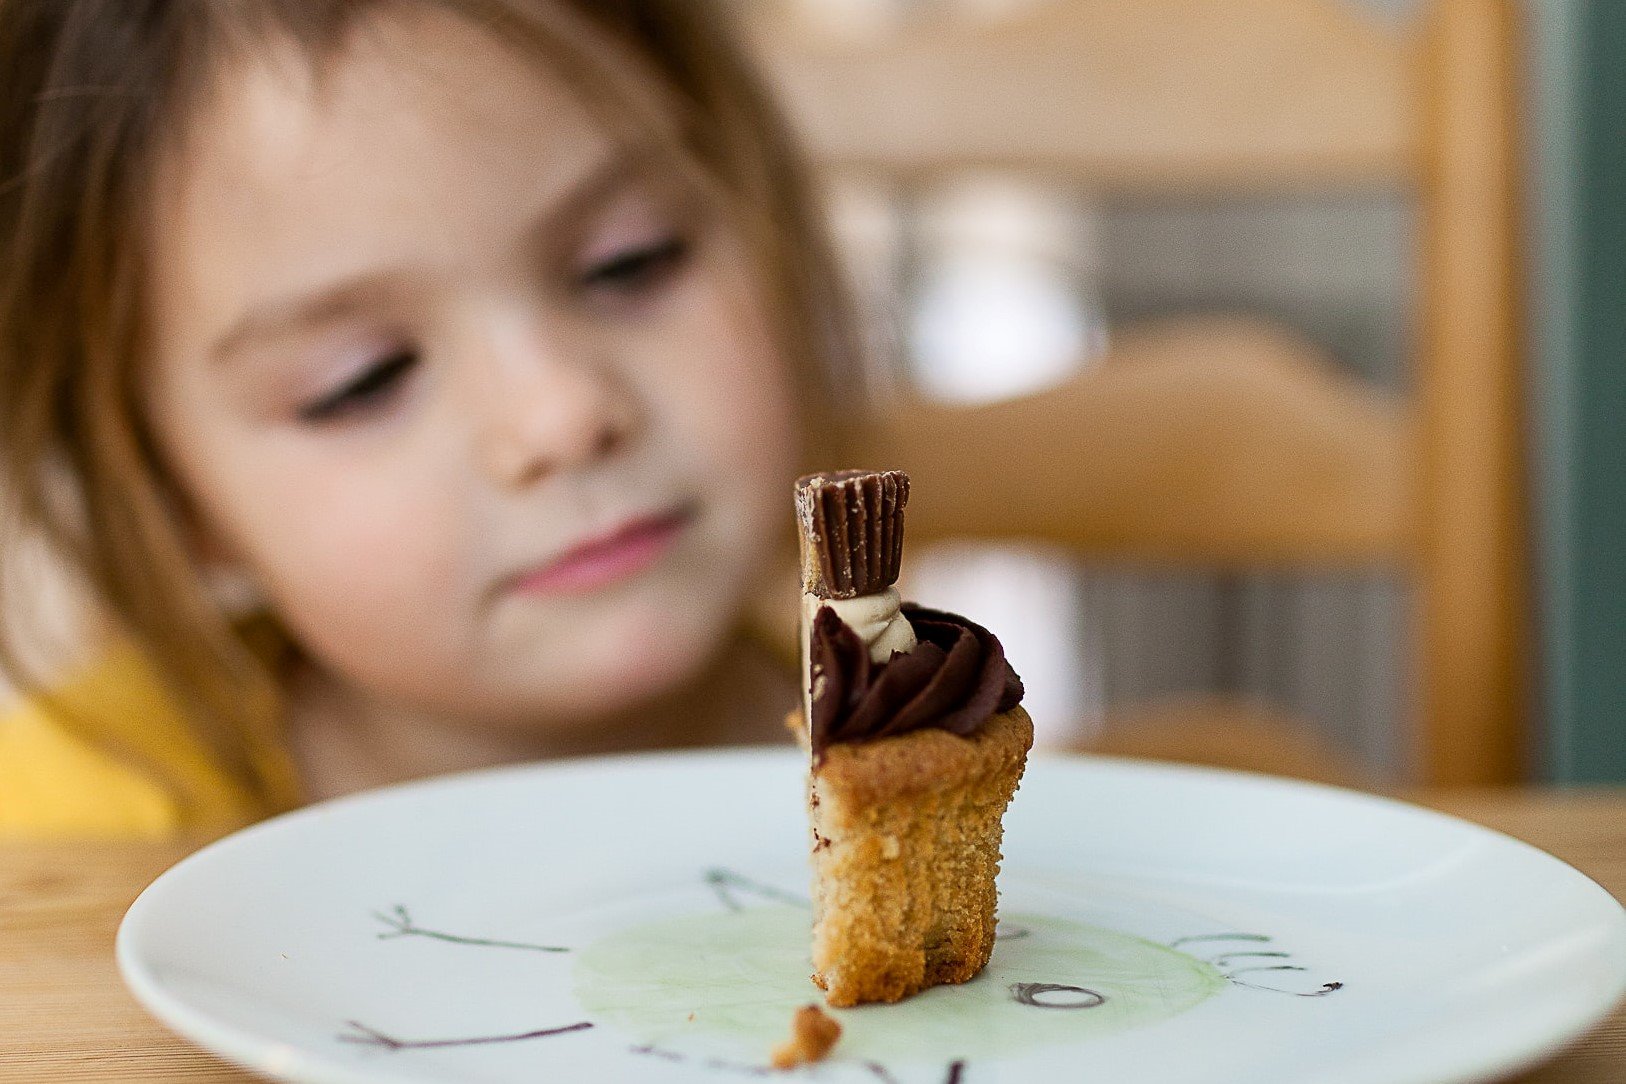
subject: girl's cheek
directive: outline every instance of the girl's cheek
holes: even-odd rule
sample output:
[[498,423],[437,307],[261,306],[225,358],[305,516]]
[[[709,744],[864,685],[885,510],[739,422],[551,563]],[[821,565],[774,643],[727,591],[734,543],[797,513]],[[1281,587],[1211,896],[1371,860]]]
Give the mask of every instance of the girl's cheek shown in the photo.
[[[728,276],[717,283],[694,314],[688,334],[681,337],[690,354],[681,370],[693,374],[684,397],[702,446],[736,469],[773,469],[782,455],[788,461],[794,458],[795,426],[792,387],[788,367],[770,333],[765,311],[735,276]],[[763,458],[738,460],[741,454]]]
[[734,359],[736,365],[724,375],[724,383],[737,391],[719,400],[725,411],[718,420],[721,431],[715,447],[733,462],[745,464],[759,479],[759,485],[782,487],[784,494],[775,489],[776,496],[788,495],[792,472],[798,460],[798,432],[790,382],[786,377],[784,364],[766,336],[749,341]]
[[[429,563],[398,559],[329,566],[326,575],[284,584],[275,604],[280,616],[304,647],[328,669],[368,689],[412,689],[425,683],[456,679],[467,660],[462,650],[468,639],[460,635],[455,612],[433,588],[431,577],[422,573]],[[421,593],[413,596],[401,590],[402,583],[415,584]]]
[[378,481],[305,475],[310,481],[285,486],[281,501],[269,504],[260,564],[272,582],[267,585],[286,608],[336,630],[368,629],[375,636],[393,620],[421,624],[440,605],[449,616],[459,581],[454,549],[438,528],[452,519],[425,488],[387,486]]

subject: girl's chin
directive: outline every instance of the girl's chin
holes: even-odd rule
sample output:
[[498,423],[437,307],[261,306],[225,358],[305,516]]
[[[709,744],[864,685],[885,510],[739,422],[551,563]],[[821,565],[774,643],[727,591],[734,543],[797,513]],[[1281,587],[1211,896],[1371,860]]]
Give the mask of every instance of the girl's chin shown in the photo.
[[656,635],[629,635],[619,640],[614,648],[577,655],[549,699],[563,711],[582,717],[607,717],[633,712],[644,706],[654,707],[667,697],[678,694],[698,680],[723,646],[716,631],[687,627],[690,622],[673,621]]

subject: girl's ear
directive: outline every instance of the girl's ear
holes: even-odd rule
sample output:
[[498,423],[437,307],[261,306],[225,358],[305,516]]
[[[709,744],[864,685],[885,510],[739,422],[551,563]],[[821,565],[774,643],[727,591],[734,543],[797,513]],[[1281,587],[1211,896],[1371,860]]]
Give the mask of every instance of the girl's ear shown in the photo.
[[204,586],[208,595],[229,618],[241,618],[265,611],[269,608],[269,602],[258,581],[240,562],[222,559],[206,559],[202,565]]
[[265,611],[270,604],[258,580],[230,543],[212,530],[189,517],[188,532],[197,557],[205,592],[228,617],[236,619]]
[[165,487],[165,496],[176,519],[185,544],[196,563],[205,593],[227,616],[234,619],[262,612],[268,608],[268,598],[235,545],[203,517],[195,507],[172,484]]

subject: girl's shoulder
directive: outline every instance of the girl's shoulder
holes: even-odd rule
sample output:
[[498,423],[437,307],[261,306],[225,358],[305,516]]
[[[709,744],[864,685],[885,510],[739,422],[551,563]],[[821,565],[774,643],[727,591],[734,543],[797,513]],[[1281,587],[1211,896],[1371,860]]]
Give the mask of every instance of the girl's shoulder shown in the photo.
[[157,838],[255,819],[258,813],[245,790],[215,764],[147,662],[134,649],[114,648],[41,696],[23,698],[0,708],[0,840],[83,838]]

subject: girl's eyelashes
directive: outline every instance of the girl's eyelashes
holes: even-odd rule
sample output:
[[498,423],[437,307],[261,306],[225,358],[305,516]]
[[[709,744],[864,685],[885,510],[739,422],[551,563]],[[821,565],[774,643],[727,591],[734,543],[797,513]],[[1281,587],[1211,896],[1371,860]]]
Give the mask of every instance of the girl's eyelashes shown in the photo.
[[418,353],[413,350],[402,350],[386,356],[364,369],[360,374],[329,393],[299,409],[298,417],[301,422],[319,424],[367,412],[382,407],[396,393],[406,376],[418,363]]
[[628,248],[590,267],[578,277],[578,286],[587,293],[625,298],[638,298],[667,280],[687,262],[692,246],[690,239],[682,234],[672,234],[653,242]]

